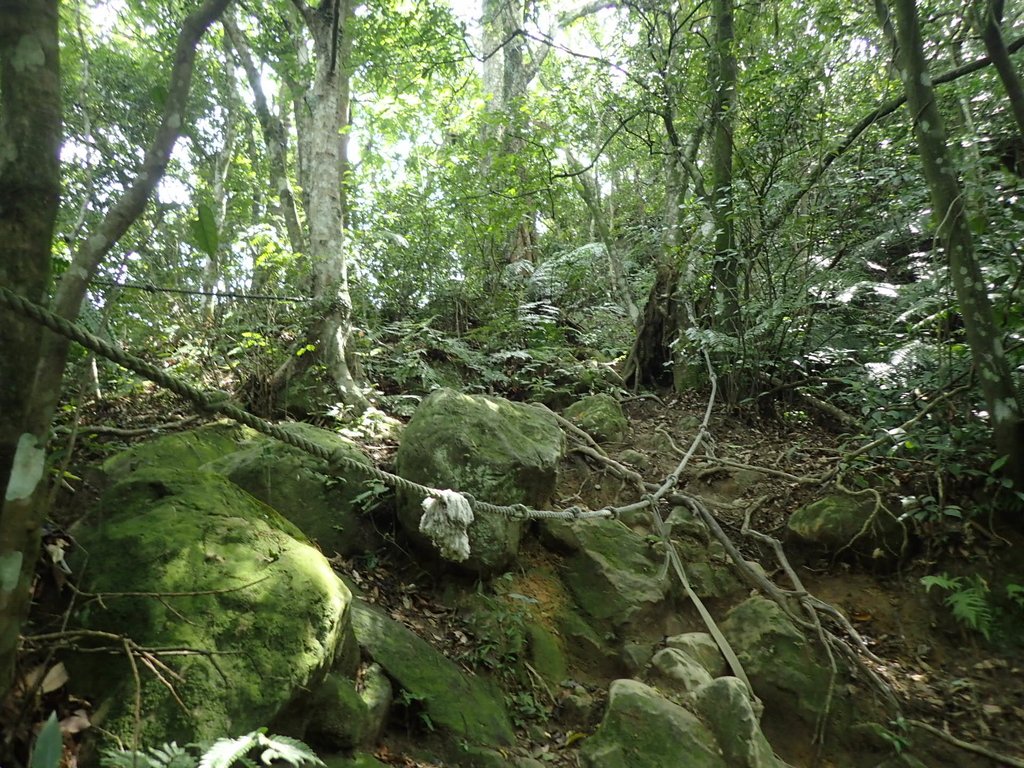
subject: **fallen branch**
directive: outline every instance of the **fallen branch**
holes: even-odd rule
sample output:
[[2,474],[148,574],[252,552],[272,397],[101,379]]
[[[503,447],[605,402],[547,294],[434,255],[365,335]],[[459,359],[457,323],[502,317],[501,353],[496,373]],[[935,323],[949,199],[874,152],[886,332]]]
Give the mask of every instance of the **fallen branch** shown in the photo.
[[[101,425],[89,426],[79,426],[78,431],[83,434],[106,435],[121,437],[134,437],[153,434],[161,431],[185,428],[201,418],[197,415],[192,415],[178,420],[145,427],[131,428],[124,428]],[[67,427],[57,427],[54,431],[58,433],[66,433],[72,430]]]
[[907,724],[926,731],[963,750],[984,756],[998,763],[1016,768],[1024,768],[1024,761],[957,738],[936,727],[924,722],[916,720],[906,720]]

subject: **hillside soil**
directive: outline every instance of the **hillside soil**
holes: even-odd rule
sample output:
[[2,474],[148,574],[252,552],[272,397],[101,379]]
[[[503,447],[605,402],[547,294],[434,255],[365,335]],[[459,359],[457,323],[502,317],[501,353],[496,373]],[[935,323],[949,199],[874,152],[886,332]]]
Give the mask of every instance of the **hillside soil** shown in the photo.
[[[796,552],[789,556],[810,593],[842,610],[883,665],[874,669],[902,702],[902,721],[888,724],[927,765],[987,766],[1000,764],[977,752],[989,750],[1024,761],[1024,632],[1007,617],[988,640],[957,622],[938,594],[926,594],[920,577],[943,572],[991,574],[1005,567],[1021,568],[1010,558],[1024,544],[979,523],[950,522],[941,532],[931,527],[926,548],[912,531],[910,550],[900,562],[831,561]],[[681,490],[703,499],[747,558],[760,562],[771,579],[789,589],[784,570],[764,546],[741,533],[746,517],[753,530],[784,540],[788,515],[828,490],[798,479],[820,475],[833,467],[847,445],[801,416],[784,415],[774,419],[713,416],[706,450],[698,451],[680,481]],[[452,594],[476,587],[417,567],[393,530],[381,524],[386,546],[376,552],[331,560],[340,575],[362,595],[467,668],[488,672],[474,646],[477,639]],[[576,766],[579,742],[598,725],[611,675],[595,670],[554,689],[542,682],[505,681],[520,738],[518,756],[557,766]],[[175,412],[162,397],[145,403],[110,402],[81,411],[81,425],[110,425],[97,434],[79,433],[72,466],[66,467],[50,541],[66,541],[64,532],[93,499],[89,467],[132,442],[154,436],[154,426],[191,428],[199,423],[186,412]],[[675,468],[698,430],[706,403],[695,395],[664,400],[648,396],[625,401],[631,433],[622,444],[602,446],[613,460],[624,452],[648,482],[658,483]],[[560,477],[557,497],[560,504],[584,503],[592,508],[635,501],[635,490],[591,457],[570,452]],[[53,708],[63,717],[88,714],[89,702],[68,700],[58,685],[38,696],[8,701],[0,714],[7,738],[25,742]],[[534,543],[526,546],[510,578],[516,594],[554,607],[557,589],[545,577],[557,565],[555,556]],[[29,633],[58,629],[69,607],[68,575],[49,564],[40,568],[37,608]],[[815,752],[810,734],[788,723],[783,713],[767,713],[763,729],[779,755],[795,766],[811,765]],[[431,764],[416,758],[422,723],[393,724],[375,756],[387,765],[427,768]],[[24,683],[53,664],[45,645],[25,654],[21,669]],[[390,470],[397,442],[383,439],[364,446],[379,465]],[[570,694],[585,693],[595,704],[586,714],[566,713]],[[825,744],[823,765],[845,765]],[[897,492],[911,480],[892,477]]]

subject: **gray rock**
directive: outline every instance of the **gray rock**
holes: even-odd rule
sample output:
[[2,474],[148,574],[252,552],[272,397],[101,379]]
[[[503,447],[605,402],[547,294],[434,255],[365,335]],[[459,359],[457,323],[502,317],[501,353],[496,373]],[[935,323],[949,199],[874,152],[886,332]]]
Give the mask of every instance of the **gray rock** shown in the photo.
[[649,643],[627,642],[623,645],[622,652],[622,659],[630,673],[635,675],[645,669],[651,661],[654,654],[653,645]]
[[788,522],[788,529],[791,539],[818,552],[833,556],[846,552],[877,559],[891,559],[899,556],[904,542],[904,532],[901,524],[884,508],[876,509],[872,495],[854,496],[843,494],[832,494],[802,507],[792,514]]
[[704,685],[710,684],[713,679],[705,668],[697,661],[684,652],[675,648],[665,648],[656,653],[652,660],[652,667],[658,677],[670,688],[682,693],[689,693]]
[[[238,450],[204,465],[204,469],[222,474],[249,493],[274,508],[296,525],[328,555],[339,554],[346,555],[365,550],[371,546],[371,527],[364,521],[356,500],[365,490],[368,476],[354,470],[334,469],[327,462],[299,449],[262,435],[255,435]],[[357,445],[335,433],[308,424],[292,422],[278,425],[283,429],[328,450],[367,466],[372,464]]]
[[692,659],[696,661],[714,678],[724,675],[727,671],[727,664],[712,636],[705,632],[689,632],[666,638],[666,645],[670,648],[677,649],[685,653]]
[[506,746],[514,743],[514,734],[501,693],[482,679],[469,675],[408,629],[361,601],[355,601],[353,605],[352,622],[359,645],[403,691],[399,698],[404,698],[413,708],[421,708],[434,728],[448,735],[449,740],[490,747]]
[[[809,725],[815,724],[827,697],[831,673],[823,653],[797,629],[776,603],[757,595],[744,601],[731,610],[719,625],[743,666],[757,695],[769,710],[791,712]],[[851,721],[848,702],[838,693],[844,688],[838,679],[835,686],[837,694],[832,700],[830,710],[834,722],[845,724]]]
[[[522,504],[544,508],[554,492],[558,464],[565,451],[565,438],[551,413],[500,398],[463,394],[445,389],[434,391],[420,406],[404,431],[396,460],[397,474],[409,480],[437,488],[449,488],[473,494],[476,498],[496,504]],[[512,563],[518,551],[523,523],[495,515],[478,514],[469,529],[470,557],[458,566],[472,573],[484,575],[499,572]],[[423,513],[420,496],[399,493],[399,521],[407,535],[429,547],[418,526]]]
[[620,443],[627,436],[629,427],[620,403],[608,394],[596,394],[583,398],[569,406],[564,412],[564,417],[585,431],[598,442]]
[[648,540],[629,529],[600,520],[586,520],[569,523],[547,519],[542,525],[547,541],[555,540],[564,548],[572,550],[573,554],[567,558],[562,576],[577,605],[586,616],[605,626],[615,628],[651,618],[666,599],[670,582],[660,573],[662,560]]
[[[103,568],[88,568],[82,588],[97,592],[179,593],[162,599],[126,596],[85,607],[77,616],[83,628],[127,635],[142,646],[198,648],[218,655],[193,654],[162,659],[173,668],[176,696],[155,676],[143,674],[141,692],[143,718],[139,735],[146,744],[204,742],[270,725],[309,689],[315,689],[335,663],[349,625],[351,596],[322,554],[308,544],[298,528],[218,474],[153,467],[136,469],[107,491],[98,504],[102,522],[75,532],[82,549]],[[135,678],[124,656],[85,655],[67,660],[78,695],[86,694],[105,715],[103,730],[130,742],[134,727]]]
[[784,764],[775,757],[770,745],[761,730],[758,712],[760,706],[755,706],[746,685],[736,677],[721,677],[695,690],[693,700],[698,713],[714,733],[730,768],[781,768]]
[[588,768],[728,768],[713,734],[695,715],[659,695],[653,688],[634,680],[616,680],[611,685],[606,713],[596,733],[586,741],[580,751],[581,765]]

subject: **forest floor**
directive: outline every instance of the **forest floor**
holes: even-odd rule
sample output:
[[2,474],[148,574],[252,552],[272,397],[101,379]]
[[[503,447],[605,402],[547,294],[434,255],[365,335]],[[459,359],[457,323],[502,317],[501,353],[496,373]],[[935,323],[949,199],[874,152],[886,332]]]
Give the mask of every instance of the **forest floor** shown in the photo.
[[[897,566],[805,560],[796,565],[809,592],[843,611],[885,667],[875,671],[890,685],[902,704],[904,723],[887,724],[915,745],[932,741],[947,758],[928,765],[986,766],[1002,764],[952,745],[951,740],[906,724],[919,720],[953,738],[1024,761],[1024,637],[987,642],[981,635],[959,626],[937,595],[927,595],[919,579],[969,561],[979,572],[998,567],[1011,550],[997,537],[950,536],[946,549],[915,549]],[[759,420],[713,417],[710,426],[712,460],[705,455],[690,462],[679,486],[689,494],[702,498],[746,557],[761,562],[769,576],[788,589],[783,571],[768,552],[740,534],[746,513],[753,529],[784,540],[787,517],[798,507],[826,493],[822,488],[791,479],[819,475],[839,459],[842,447],[835,436],[805,421]],[[387,530],[392,547],[354,560],[333,559],[336,569],[364,595],[449,656],[471,667],[473,633],[448,598],[444,582],[411,565]],[[648,482],[660,482],[677,465],[701,421],[706,403],[695,395],[662,401],[647,397],[626,402],[632,435],[621,445],[605,447],[612,458],[628,448],[645,455],[646,466],[637,468]],[[150,404],[111,403],[81,412],[82,425],[119,425],[114,431],[88,438],[83,431],[68,480],[79,492],[63,494],[61,526],[66,526],[90,502],[88,484],[79,482],[88,466],[126,443],[152,435],[150,427],[178,419],[159,396]],[[552,766],[575,766],[580,726],[560,726],[559,703],[565,692],[544,691],[547,705],[518,719],[521,739],[518,752]],[[577,455],[569,459],[558,490],[559,501],[597,506],[633,502],[636,494],[605,468]],[[766,717],[765,733],[778,752],[796,766],[810,765],[809,736]],[[391,739],[375,753],[386,764],[413,768],[430,766],[414,758],[417,723],[408,723],[408,739]],[[377,463],[389,470],[396,444],[386,441],[367,447]],[[608,680],[574,681],[601,701]],[[547,557],[539,547],[526,549],[520,575],[528,578],[532,559]],[[24,723],[44,719],[42,710],[20,720]],[[64,701],[57,708],[72,711],[81,703]],[[596,727],[602,707],[597,705],[591,727]],[[46,712],[56,703],[49,697]]]

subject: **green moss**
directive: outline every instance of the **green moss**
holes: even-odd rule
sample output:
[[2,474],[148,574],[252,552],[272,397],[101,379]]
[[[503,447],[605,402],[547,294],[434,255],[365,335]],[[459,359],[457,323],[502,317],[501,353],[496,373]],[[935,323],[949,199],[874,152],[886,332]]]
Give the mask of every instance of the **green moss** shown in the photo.
[[[333,468],[326,462],[290,445],[262,436],[257,436],[239,450],[204,465],[204,469],[222,474],[247,492],[276,509],[319,545],[328,554],[338,553],[346,555],[368,548],[370,536],[357,508],[356,499],[365,489],[368,476],[351,469]],[[330,451],[340,451],[343,456],[368,466],[372,463],[355,444],[334,433],[303,423],[285,423],[282,428]]]
[[[186,709],[176,703],[167,686],[143,669],[143,742],[206,740],[267,725],[298,691],[312,684],[333,661],[346,622],[350,595],[320,553],[301,541],[302,534],[288,522],[219,475],[148,468],[135,471],[105,495],[99,505],[102,524],[77,535],[89,558],[85,588],[94,592],[178,593],[170,597],[110,597],[89,603],[77,616],[82,627],[128,635],[141,646],[186,648],[191,652],[161,659],[175,670],[173,687]],[[132,675],[124,657],[83,654],[73,660],[75,684],[93,700],[101,699],[109,713],[102,727],[124,738],[131,730]]]
[[544,626],[535,622],[529,622],[526,627],[528,639],[528,651],[531,664],[538,674],[550,685],[558,685],[568,677],[568,664],[565,651],[559,638]]
[[691,713],[658,695],[653,689],[635,680],[616,680],[610,688],[608,709],[596,734],[586,741],[581,750],[582,765],[590,768],[726,768],[727,764],[722,757],[714,736],[706,726]]
[[614,627],[627,623],[662,602],[666,596],[668,582],[660,574],[660,565],[646,539],[626,527],[601,520],[587,520],[566,524],[549,526],[564,529],[560,536],[565,539],[564,528],[570,527],[577,551],[568,559],[562,576],[577,604],[587,616]]
[[[535,408],[494,397],[464,395],[450,390],[436,390],[420,406],[404,432],[396,460],[397,474],[414,482],[440,488],[451,488],[470,493],[479,499],[497,504],[525,504],[536,507],[544,507],[553,495],[557,478],[557,466],[565,447],[565,438],[551,414]],[[517,554],[523,524],[495,515],[479,515],[469,529],[471,557],[463,567],[479,573],[493,573],[507,566]],[[421,497],[399,493],[399,515],[403,526],[413,538],[423,541],[417,527],[422,514]]]
[[167,467],[181,470],[198,468],[208,462],[238,450],[238,443],[251,431],[233,422],[222,421],[192,430],[167,435],[140,443],[112,457],[103,463],[102,471],[110,483],[119,481],[137,469]]
[[407,698],[421,708],[434,727],[474,744],[495,747],[514,743],[514,734],[500,693],[480,679],[470,676],[411,631],[361,602],[353,604],[352,621],[360,645],[404,691]]
[[[815,723],[828,694],[830,671],[821,653],[810,646],[807,640],[796,628],[776,603],[757,595],[746,600],[731,610],[721,625],[721,629],[736,652],[750,679],[755,692],[769,710],[792,711],[808,724]],[[844,720],[847,707],[838,696],[831,702],[831,711],[834,719]]]
[[628,435],[628,424],[619,402],[612,396],[605,394],[596,394],[584,398],[569,406],[564,412],[564,416],[600,442],[621,442]]

